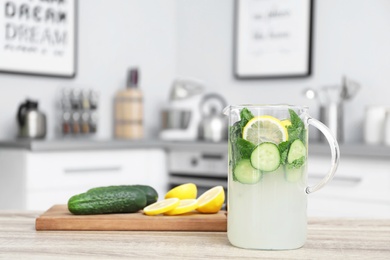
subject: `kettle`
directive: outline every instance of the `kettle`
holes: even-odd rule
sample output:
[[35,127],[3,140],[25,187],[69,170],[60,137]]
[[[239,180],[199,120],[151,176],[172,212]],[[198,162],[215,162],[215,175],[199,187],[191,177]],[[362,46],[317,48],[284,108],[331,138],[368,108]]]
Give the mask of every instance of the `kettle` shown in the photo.
[[38,111],[38,102],[26,99],[26,101],[19,106],[17,116],[17,120],[19,128],[19,133],[18,137],[25,138],[44,138],[46,135],[46,116],[42,112]]
[[222,111],[225,106],[226,108],[226,103],[225,99],[221,96],[215,93],[211,93],[204,96],[200,104],[200,107],[202,115],[202,119],[199,126],[199,135],[200,139],[207,141],[216,142],[220,142],[227,139],[227,132],[228,123],[225,116],[223,116]]

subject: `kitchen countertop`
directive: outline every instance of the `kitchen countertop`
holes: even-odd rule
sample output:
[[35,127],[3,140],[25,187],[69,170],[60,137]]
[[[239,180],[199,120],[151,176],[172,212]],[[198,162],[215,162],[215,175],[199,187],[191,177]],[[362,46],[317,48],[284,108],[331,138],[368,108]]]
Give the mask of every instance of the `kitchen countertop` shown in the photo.
[[385,220],[329,219],[310,219],[308,227],[308,239],[304,247],[296,250],[277,251],[246,250],[230,246],[225,232],[151,232],[99,231],[35,231],[35,219],[41,212],[2,211],[0,215],[0,258],[9,259],[108,259],[116,258],[135,259],[248,259],[254,258],[259,259],[390,259],[390,219]]
[[[23,149],[36,152],[55,151],[93,150],[127,149],[147,149],[151,148],[172,149],[195,150],[218,152],[223,152],[227,151],[227,142],[216,143],[200,141],[165,141],[156,139],[136,141],[110,139],[104,140],[81,139],[34,140],[16,140],[6,140],[0,141],[0,149]],[[357,156],[381,158],[390,158],[390,146],[378,145],[379,146],[362,144],[340,144],[340,150],[341,156]],[[327,143],[319,143],[314,141],[310,141],[309,146],[309,150],[311,154],[324,155],[330,155],[330,150]]]

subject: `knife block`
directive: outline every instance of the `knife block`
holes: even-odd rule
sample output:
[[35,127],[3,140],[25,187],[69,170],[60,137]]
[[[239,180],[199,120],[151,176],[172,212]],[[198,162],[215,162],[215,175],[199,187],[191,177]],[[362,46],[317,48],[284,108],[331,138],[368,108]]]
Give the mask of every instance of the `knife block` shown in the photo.
[[143,97],[141,91],[135,88],[130,88],[118,92],[115,98],[115,137],[122,139],[141,139],[143,136]]

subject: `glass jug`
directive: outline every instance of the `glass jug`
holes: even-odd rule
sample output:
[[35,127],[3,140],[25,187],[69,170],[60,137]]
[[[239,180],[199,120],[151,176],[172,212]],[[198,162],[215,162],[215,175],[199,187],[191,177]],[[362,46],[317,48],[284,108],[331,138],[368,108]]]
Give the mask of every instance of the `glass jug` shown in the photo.
[[[223,113],[229,117],[229,143],[228,147],[229,155],[228,194],[228,220],[227,235],[231,244],[238,247],[252,249],[275,250],[295,249],[303,246],[306,240],[307,226],[307,195],[320,189],[333,178],[339,162],[339,147],[336,140],[328,128],[319,121],[309,116],[307,107],[284,105],[240,105],[226,107]],[[323,133],[329,143],[331,151],[331,166],[326,176],[317,184],[313,186],[307,186],[308,132],[308,125],[316,127]]]

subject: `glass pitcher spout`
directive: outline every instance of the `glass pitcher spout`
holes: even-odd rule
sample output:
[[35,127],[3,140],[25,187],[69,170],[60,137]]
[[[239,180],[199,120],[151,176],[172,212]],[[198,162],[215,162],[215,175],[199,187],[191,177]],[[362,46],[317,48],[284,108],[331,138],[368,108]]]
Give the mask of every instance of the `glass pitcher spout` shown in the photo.
[[222,112],[225,116],[229,116],[233,115],[234,116],[238,116],[240,115],[240,111],[239,107],[234,106],[230,105],[229,105],[225,107]]
[[230,107],[232,106],[229,105],[225,107],[222,112],[224,115],[229,116],[230,112]]

